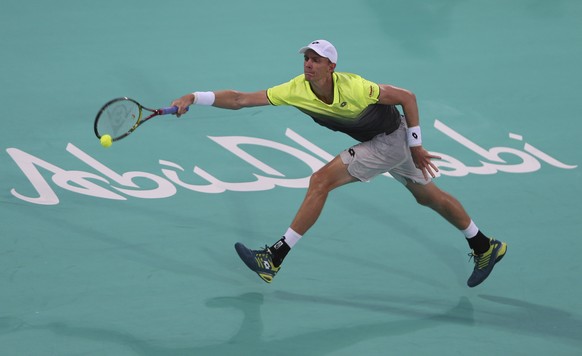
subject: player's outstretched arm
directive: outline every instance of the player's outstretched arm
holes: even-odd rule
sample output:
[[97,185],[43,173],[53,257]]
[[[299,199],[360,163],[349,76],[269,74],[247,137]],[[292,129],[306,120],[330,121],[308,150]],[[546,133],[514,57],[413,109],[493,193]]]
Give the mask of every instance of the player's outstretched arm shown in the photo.
[[234,90],[222,90],[224,91],[208,92],[196,92],[187,94],[173,101],[171,105],[178,107],[177,117],[178,117],[185,113],[187,108],[191,105],[195,104],[206,105],[227,109],[236,110],[247,107],[270,105],[270,104],[265,90],[254,92],[242,92]]
[[251,93],[247,92],[241,92],[232,90],[216,91],[215,94],[215,101],[213,106],[228,109],[236,110],[247,107],[262,106],[269,105],[270,103],[268,99],[266,90]]

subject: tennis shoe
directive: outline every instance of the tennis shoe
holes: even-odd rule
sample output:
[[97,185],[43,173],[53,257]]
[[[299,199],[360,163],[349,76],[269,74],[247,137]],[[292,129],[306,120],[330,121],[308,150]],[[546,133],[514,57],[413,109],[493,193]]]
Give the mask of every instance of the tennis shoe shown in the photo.
[[280,269],[280,266],[275,266],[273,262],[273,256],[268,246],[261,250],[252,250],[248,248],[241,243],[237,242],[235,248],[239,256],[249,269],[257,273],[259,277],[267,283],[271,283],[274,277]]
[[490,248],[485,253],[477,255],[472,251],[469,255],[474,261],[474,269],[467,282],[468,287],[474,287],[482,283],[490,274],[495,264],[503,258],[507,249],[507,244],[503,242],[492,239],[490,241]]

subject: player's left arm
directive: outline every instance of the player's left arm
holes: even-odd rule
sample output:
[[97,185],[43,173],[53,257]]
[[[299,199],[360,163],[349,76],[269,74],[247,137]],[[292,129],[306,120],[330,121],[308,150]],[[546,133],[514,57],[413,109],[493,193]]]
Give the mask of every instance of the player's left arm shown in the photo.
[[379,85],[380,90],[379,94],[378,103],[386,105],[399,105],[402,107],[406,120],[408,128],[408,142],[415,165],[422,171],[426,179],[429,174],[434,178],[438,169],[431,161],[431,159],[440,159],[439,156],[432,155],[422,147],[422,141],[420,135],[420,126],[419,112],[416,97],[411,91],[390,85],[384,84]]

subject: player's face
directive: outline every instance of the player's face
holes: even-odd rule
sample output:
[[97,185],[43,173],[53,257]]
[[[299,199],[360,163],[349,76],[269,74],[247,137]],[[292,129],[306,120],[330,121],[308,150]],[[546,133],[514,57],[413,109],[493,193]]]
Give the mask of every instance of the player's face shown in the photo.
[[304,73],[306,81],[316,81],[322,79],[326,79],[330,76],[333,71],[335,66],[328,58],[322,57],[312,50],[307,50],[304,55]]

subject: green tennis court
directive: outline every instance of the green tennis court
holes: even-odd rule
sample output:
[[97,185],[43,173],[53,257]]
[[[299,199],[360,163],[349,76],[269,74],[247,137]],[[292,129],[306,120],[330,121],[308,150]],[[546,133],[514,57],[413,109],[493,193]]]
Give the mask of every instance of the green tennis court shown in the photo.
[[[2,127],[0,134],[0,355],[251,355],[580,355],[582,351],[582,202],[582,151],[577,143],[582,131],[580,88],[582,81],[582,2],[573,0],[443,1],[229,1],[3,1],[0,5],[0,92]],[[238,241],[255,248],[276,241],[286,230],[304,196],[310,175],[354,141],[345,135],[328,131],[294,108],[263,107],[232,111],[194,106],[183,118],[158,117],[108,149],[101,147],[93,132],[93,121],[99,108],[110,99],[127,95],[150,107],[165,107],[174,99],[190,91],[230,89],[256,91],[280,84],[303,72],[299,48],[319,37],[332,41],[339,51],[338,71],[353,72],[373,81],[407,88],[417,94],[425,148],[443,156],[437,184],[457,197],[485,232],[508,243],[508,254],[485,283],[471,290],[465,283],[472,269],[464,236],[429,209],[418,206],[408,191],[386,175],[364,184],[353,184],[333,191],[317,224],[293,249],[273,283],[267,285],[243,265],[232,246]]]

